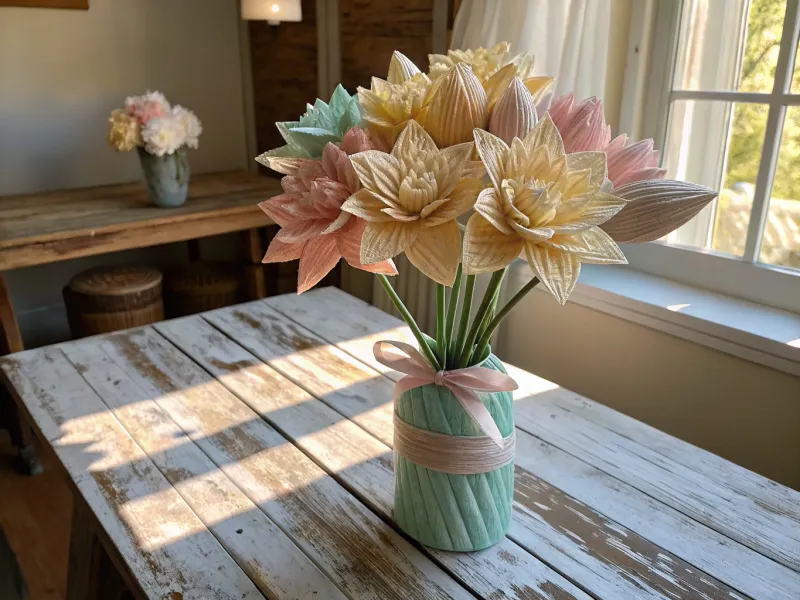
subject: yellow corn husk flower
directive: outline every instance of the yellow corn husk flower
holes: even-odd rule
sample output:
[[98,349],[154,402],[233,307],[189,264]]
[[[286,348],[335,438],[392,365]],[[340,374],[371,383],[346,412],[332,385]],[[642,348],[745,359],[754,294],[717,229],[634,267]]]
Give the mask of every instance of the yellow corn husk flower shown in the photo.
[[435,54],[429,54],[430,72],[430,78],[434,80],[447,74],[456,64],[465,63],[470,66],[473,72],[483,84],[499,69],[516,60],[522,70],[518,75],[522,78],[527,77],[533,67],[533,58],[529,55],[520,55],[513,60],[509,58],[510,46],[509,42],[500,42],[490,48],[479,47],[475,49],[461,50],[449,50],[447,55]]
[[370,264],[391,258],[403,252],[424,275],[441,284],[452,286],[461,254],[461,239],[456,218],[471,209],[482,186],[480,179],[463,177],[463,169],[472,150],[472,143],[466,143],[439,150],[431,137],[417,122],[411,121],[402,132],[390,154],[378,151],[368,151],[351,155],[350,159],[363,187],[341,205],[341,209],[367,221],[361,242],[361,263]]
[[370,90],[359,87],[357,91],[363,119],[372,135],[387,149],[391,149],[408,122],[417,117],[430,100],[431,80],[424,74],[405,56],[395,50],[390,62],[388,78],[384,80],[372,77]]
[[143,144],[139,122],[133,117],[127,114],[124,110],[118,109],[111,112],[109,119],[110,125],[108,135],[109,144],[118,151],[129,151]]
[[463,272],[470,274],[489,272],[504,268],[518,256],[524,257],[540,280],[561,304],[565,303],[578,279],[581,263],[623,264],[627,262],[619,247],[599,226],[610,219],[626,205],[625,201],[608,193],[606,155],[602,152],[584,152],[565,154],[562,139],[548,114],[522,139],[514,138],[510,146],[498,137],[481,130],[474,131],[476,149],[493,184],[481,191],[475,205],[475,212],[468,222],[464,241]]

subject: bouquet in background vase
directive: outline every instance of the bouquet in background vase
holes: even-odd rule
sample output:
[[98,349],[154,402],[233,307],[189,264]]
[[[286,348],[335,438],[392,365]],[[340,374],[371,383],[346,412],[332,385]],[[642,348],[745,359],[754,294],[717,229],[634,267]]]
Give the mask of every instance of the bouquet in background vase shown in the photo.
[[[386,80],[374,78],[370,87],[352,97],[339,85],[328,103],[318,100],[296,121],[276,124],[287,144],[258,157],[258,161],[282,174],[283,193],[259,205],[281,228],[268,249],[264,263],[300,259],[298,293],[311,289],[343,258],[353,267],[374,272],[418,341],[418,347],[388,340],[375,344],[376,359],[406,375],[396,384],[394,420],[395,521],[408,535],[427,545],[447,550],[472,551],[497,543],[508,531],[512,509],[515,441],[511,391],[517,388],[488,344],[494,331],[524,295],[540,283],[563,305],[569,298],[584,263],[626,264],[618,242],[654,241],[694,217],[717,193],[693,184],[664,180],[651,140],[631,144],[624,135],[611,140],[599,100],[591,99],[576,103],[571,95],[558,98],[549,106],[536,108],[553,78],[532,76],[533,57],[509,55],[509,44],[432,56],[427,74],[398,52],[393,55]],[[424,335],[386,277],[396,273],[392,259],[400,253],[437,284],[435,340]],[[501,307],[498,302],[500,286],[510,262],[525,260],[533,272],[529,283]],[[489,275],[488,288],[471,319],[477,274]]]
[[135,147],[138,153],[150,196],[155,205],[162,207],[174,207],[183,204],[187,198],[190,173],[186,148],[197,149],[202,129],[200,121],[193,112],[179,105],[172,106],[161,92],[148,92],[144,95],[127,97],[124,108],[113,110],[109,118],[110,126],[108,136],[109,143],[118,151],[132,151]]

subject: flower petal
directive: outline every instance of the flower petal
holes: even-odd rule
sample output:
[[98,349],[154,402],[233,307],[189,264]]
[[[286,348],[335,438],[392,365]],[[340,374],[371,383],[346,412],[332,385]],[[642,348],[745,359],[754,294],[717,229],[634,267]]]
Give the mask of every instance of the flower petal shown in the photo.
[[540,244],[526,243],[525,250],[527,259],[531,267],[545,286],[553,295],[560,304],[565,304],[578,279],[580,271],[580,261],[576,255]]
[[374,273],[379,273],[387,275],[396,275],[397,271],[393,261],[389,260],[383,261],[368,265],[361,264],[360,256],[361,240],[366,224],[363,220],[359,219],[353,218],[337,233],[337,247],[342,256],[350,266],[366,271]]
[[499,193],[493,188],[485,188],[479,194],[475,203],[474,208],[477,213],[481,215],[497,230],[506,235],[510,235],[514,233],[513,229],[506,223],[505,214],[501,200],[500,202]]
[[497,71],[488,79],[484,85],[487,99],[487,107],[490,111],[506,92],[517,73],[517,69],[514,64],[510,63]]
[[500,190],[502,181],[505,177],[505,164],[509,151],[509,147],[503,140],[496,136],[481,129],[475,129],[473,133],[475,141],[475,147],[488,174],[496,189]]
[[420,124],[415,121],[410,121],[398,138],[391,152],[391,157],[393,157],[397,163],[413,164],[415,158],[422,154],[434,154],[438,152],[438,148],[429,133],[424,130]]
[[492,111],[488,129],[493,134],[499,136],[506,144],[511,144],[514,138],[524,138],[537,122],[536,110],[530,94],[519,78],[513,78]]
[[534,128],[529,132],[523,140],[529,155],[532,155],[534,149],[541,147],[547,148],[551,161],[565,154],[564,145],[558,130],[550,117],[550,113],[545,113]]
[[415,75],[421,72],[419,68],[408,58],[398,51],[394,51],[390,62],[387,79],[388,83],[401,84]]
[[326,219],[318,218],[316,219],[295,219],[282,228],[275,236],[275,239],[285,243],[291,243],[304,242],[321,235],[324,230],[329,226],[330,221]]
[[363,188],[348,198],[341,206],[341,210],[357,216],[367,221],[374,222],[382,222],[391,221],[392,217],[384,213],[383,209],[391,206],[378,197],[372,192],[365,188]]
[[462,260],[465,274],[475,274],[492,272],[505,267],[513,261],[523,250],[523,241],[516,235],[506,235],[498,230],[480,214],[473,214],[467,224],[464,240],[464,251]]
[[629,202],[614,217],[602,224],[602,228],[618,243],[638,243],[656,240],[686,223],[716,197],[718,192],[692,183],[660,179],[633,182],[614,189],[614,195]]
[[374,150],[364,151],[350,156],[350,160],[363,186],[379,196],[396,202],[398,198],[398,192],[400,185],[400,163],[393,155]]
[[599,186],[607,177],[607,158],[605,152],[601,151],[585,151],[583,152],[578,152],[567,155],[567,165],[570,171],[587,170],[591,170],[590,184]]
[[266,253],[262,260],[262,263],[276,263],[299,259],[306,242],[294,243],[284,243],[279,240],[273,239],[270,244]]
[[258,205],[275,223],[282,227],[286,226],[290,222],[294,219],[294,215],[287,209],[287,205],[300,201],[300,197],[289,193],[275,196],[265,201],[260,202]]
[[458,63],[443,79],[431,100],[425,120],[425,125],[440,149],[469,141],[472,137],[472,129],[486,126],[488,111],[486,94],[480,82],[469,67],[463,63]]
[[429,211],[427,215],[422,214],[430,207],[425,207],[420,215],[425,218],[424,225],[427,227],[439,225],[443,223],[457,218],[472,209],[483,184],[481,180],[473,178],[465,178],[460,181],[453,190],[446,202]]
[[547,246],[566,252],[576,254],[582,263],[611,264],[627,264],[627,260],[621,250],[609,235],[597,226],[573,235],[565,236],[556,236],[544,243]]
[[421,229],[416,239],[406,250],[406,256],[423,274],[438,283],[452,287],[461,253],[461,239],[458,225],[455,219],[437,226]]
[[336,235],[322,235],[306,243],[300,258],[298,277],[298,294],[302,293],[313,287],[329,273],[336,265],[341,257],[337,244]]
[[416,238],[419,230],[419,220],[409,223],[392,221],[390,222],[367,222],[361,241],[360,260],[361,264],[372,264],[384,260],[389,259],[406,250]]
[[534,77],[523,79],[523,83],[528,90],[534,103],[537,103],[544,95],[547,92],[554,80],[554,77],[550,76],[537,76],[539,77]]
[[587,198],[581,197],[562,202],[555,217],[550,224],[559,234],[573,233],[586,229],[590,226],[601,225],[610,219],[626,206],[626,201],[614,195],[598,193]]
[[513,221],[509,222],[514,232],[526,243],[530,242],[537,243],[543,242],[552,238],[554,231],[553,229],[544,227],[530,228],[524,227]]

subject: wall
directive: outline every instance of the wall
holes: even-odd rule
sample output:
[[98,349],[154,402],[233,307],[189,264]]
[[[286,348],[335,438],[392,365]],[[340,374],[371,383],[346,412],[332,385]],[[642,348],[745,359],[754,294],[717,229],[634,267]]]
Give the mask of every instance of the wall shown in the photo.
[[[136,153],[115,153],[105,141],[108,112],[121,105],[125,97],[151,88],[163,91],[170,100],[193,109],[203,122],[204,130],[199,149],[189,156],[194,173],[247,167],[240,58],[238,0],[197,1],[193,0],[91,0],[89,11],[16,8],[0,8],[0,196],[64,187],[76,187],[130,181],[141,177]],[[183,245],[173,245],[156,250],[128,252],[10,272],[8,280],[27,344],[40,343],[64,337],[66,328],[59,292],[74,273],[96,263],[121,262],[165,263],[186,259]]]
[[561,307],[546,292],[534,291],[517,306],[514,316],[503,327],[499,351],[504,359],[534,373],[791,487],[800,490],[800,378],[759,365],[571,302]]

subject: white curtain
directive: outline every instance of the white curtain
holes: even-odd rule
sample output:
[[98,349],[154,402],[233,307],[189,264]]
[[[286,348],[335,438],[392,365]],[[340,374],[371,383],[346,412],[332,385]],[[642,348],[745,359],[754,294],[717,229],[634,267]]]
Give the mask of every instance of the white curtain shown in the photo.
[[[556,96],[573,90],[577,98],[596,96],[602,98],[604,94],[610,20],[610,0],[463,0],[455,20],[451,48],[458,49],[489,47],[501,41],[509,41],[513,55],[524,51],[535,56],[535,75],[553,75],[556,79],[553,92]],[[432,333],[435,328],[435,284],[420,273],[402,256],[396,260],[400,275],[391,278],[398,293],[423,330]],[[372,303],[388,313],[395,311],[379,282],[374,281]],[[501,298],[509,296],[520,285],[513,276],[506,278],[514,283],[504,285]],[[476,284],[476,297],[480,300],[488,275]]]
[[463,0],[455,20],[451,48],[464,49],[481,46],[488,47],[502,41],[509,41],[513,54],[525,52],[535,56],[535,75],[551,75],[557,77],[553,91],[557,96],[573,90],[577,98],[596,96],[602,98],[604,92],[612,0]]

